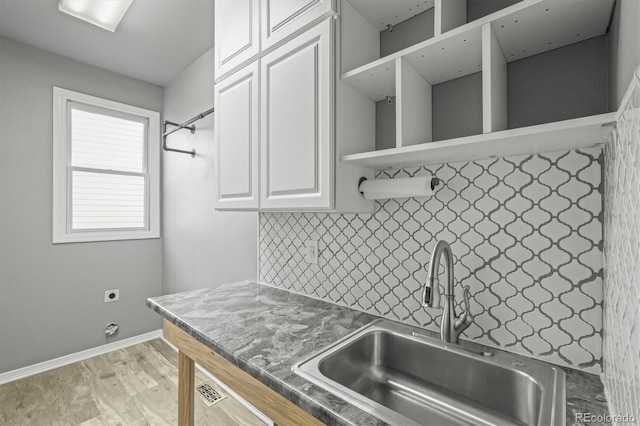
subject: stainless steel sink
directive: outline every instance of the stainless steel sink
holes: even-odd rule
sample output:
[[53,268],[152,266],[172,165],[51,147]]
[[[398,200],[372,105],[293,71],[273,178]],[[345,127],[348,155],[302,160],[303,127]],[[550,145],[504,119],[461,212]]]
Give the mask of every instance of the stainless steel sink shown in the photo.
[[392,425],[565,425],[565,375],[561,369],[509,353],[482,348],[475,349],[449,343],[424,335],[429,332],[406,326],[383,320],[377,320],[299,363],[293,365],[293,371],[314,383]]

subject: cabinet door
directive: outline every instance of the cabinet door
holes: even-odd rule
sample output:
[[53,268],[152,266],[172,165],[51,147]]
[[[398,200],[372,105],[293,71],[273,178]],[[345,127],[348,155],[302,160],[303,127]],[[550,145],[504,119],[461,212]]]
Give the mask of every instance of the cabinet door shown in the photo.
[[332,19],[328,19],[265,56],[261,59],[261,200],[260,209],[316,209],[333,208],[333,145],[334,141],[333,120],[333,60]]
[[259,71],[259,63],[255,62],[242,69],[215,86],[214,99],[215,112],[214,129],[215,156],[214,160],[215,174],[215,209],[257,209],[259,201],[258,193],[259,117],[258,87]]
[[217,79],[260,52],[259,36],[259,28],[260,18],[259,11],[260,5],[258,0],[215,0],[215,7],[215,78]]
[[262,5],[261,16],[262,49],[265,50],[302,28],[332,9],[333,0],[265,0]]

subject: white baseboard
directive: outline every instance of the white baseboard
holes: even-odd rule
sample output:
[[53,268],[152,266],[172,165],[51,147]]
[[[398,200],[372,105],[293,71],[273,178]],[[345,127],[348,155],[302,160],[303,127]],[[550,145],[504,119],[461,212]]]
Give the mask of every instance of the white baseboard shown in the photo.
[[[263,413],[251,404],[214,376],[200,365],[196,363],[195,364],[198,370],[219,386],[221,388],[230,396],[236,400],[248,410],[251,412],[268,426],[274,426],[273,421]],[[178,348],[168,341],[162,337],[163,341],[174,350],[177,352]]]
[[67,365],[130,346],[157,338],[162,337],[162,330],[155,330],[150,332],[128,338],[64,356],[0,374],[0,385],[21,379]]

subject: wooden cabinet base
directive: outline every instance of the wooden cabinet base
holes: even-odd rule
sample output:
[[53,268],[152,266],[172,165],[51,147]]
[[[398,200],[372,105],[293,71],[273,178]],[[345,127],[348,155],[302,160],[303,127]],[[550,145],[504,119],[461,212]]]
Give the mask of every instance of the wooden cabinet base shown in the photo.
[[324,424],[282,396],[200,342],[167,320],[163,320],[163,334],[165,338],[179,349],[179,426],[193,426],[193,361],[199,364],[243,398],[274,421],[274,424],[282,426],[289,425],[295,426],[304,425],[320,425]]

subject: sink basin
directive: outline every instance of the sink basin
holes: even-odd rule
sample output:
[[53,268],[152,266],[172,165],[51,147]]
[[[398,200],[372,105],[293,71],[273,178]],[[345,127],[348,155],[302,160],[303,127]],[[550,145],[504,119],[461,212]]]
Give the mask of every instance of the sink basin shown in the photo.
[[561,369],[537,361],[500,351],[487,349],[471,349],[428,336],[426,331],[384,320],[377,320],[293,366],[295,373],[392,425],[565,425],[565,376]]

